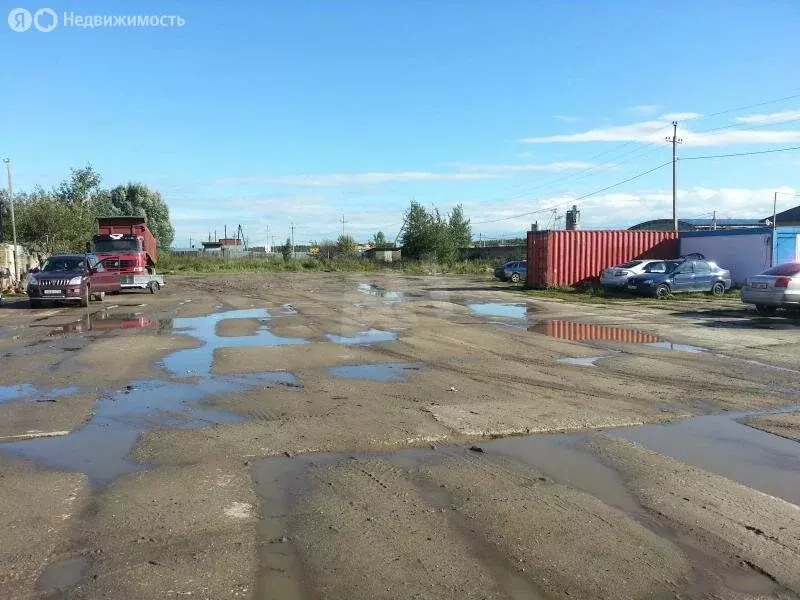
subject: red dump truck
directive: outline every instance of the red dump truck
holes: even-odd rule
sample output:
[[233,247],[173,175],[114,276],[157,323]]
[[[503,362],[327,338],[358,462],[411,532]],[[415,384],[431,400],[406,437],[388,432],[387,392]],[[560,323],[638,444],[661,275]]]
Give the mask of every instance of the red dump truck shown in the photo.
[[147,225],[147,217],[139,216],[98,217],[98,233],[92,238],[91,249],[100,259],[107,268],[119,270],[122,289],[147,289],[155,294],[164,284],[163,277],[156,274],[157,252],[156,240]]

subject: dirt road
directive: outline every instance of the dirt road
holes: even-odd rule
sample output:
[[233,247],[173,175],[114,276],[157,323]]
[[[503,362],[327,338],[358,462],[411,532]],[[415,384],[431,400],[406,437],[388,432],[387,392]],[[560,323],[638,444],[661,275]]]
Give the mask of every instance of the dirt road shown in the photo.
[[786,431],[797,418],[773,413],[797,408],[800,385],[800,339],[796,323],[783,317],[757,318],[733,305],[718,311],[684,302],[652,306],[579,305],[533,300],[485,279],[318,274],[172,277],[162,293],[120,295],[86,309],[59,307],[35,311],[13,303],[0,308],[0,584],[3,598],[424,598],[799,598],[800,589],[800,445]]

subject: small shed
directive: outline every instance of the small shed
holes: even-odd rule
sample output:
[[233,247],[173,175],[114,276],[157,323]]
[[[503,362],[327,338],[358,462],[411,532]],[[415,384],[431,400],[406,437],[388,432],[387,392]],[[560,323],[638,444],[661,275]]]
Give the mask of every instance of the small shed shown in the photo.
[[373,260],[390,263],[401,260],[401,250],[397,248],[372,248],[364,251],[364,256]]
[[715,262],[721,267],[730,271],[733,285],[738,288],[745,283],[748,277],[758,274],[772,266],[773,257],[772,236],[772,228],[759,228],[755,229],[739,229],[708,231],[680,232],[680,255],[696,252],[702,253],[706,258]]

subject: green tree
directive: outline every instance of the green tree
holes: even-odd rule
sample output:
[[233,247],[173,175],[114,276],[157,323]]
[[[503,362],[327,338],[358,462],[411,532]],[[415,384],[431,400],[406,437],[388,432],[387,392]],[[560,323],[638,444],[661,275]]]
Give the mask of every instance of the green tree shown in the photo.
[[465,218],[462,205],[458,204],[449,215],[449,228],[452,241],[456,248],[461,248],[468,247],[472,241],[472,234],[470,220]]
[[291,238],[287,238],[285,244],[281,248],[281,253],[285,261],[291,260],[293,253]]
[[15,212],[18,240],[26,245],[37,254],[44,255],[61,252],[84,252],[87,243],[96,230],[97,209],[92,200],[85,204],[65,202],[56,194],[38,188],[31,193],[15,195]]
[[471,238],[471,229],[469,220],[465,218],[462,205],[457,205],[447,217],[442,216],[439,210],[434,207],[430,212],[417,202],[412,202],[405,215],[405,226],[403,232],[403,254],[410,258],[420,258],[433,257],[442,262],[448,262],[458,259],[459,248],[469,245]]
[[375,235],[373,239],[373,244],[377,247],[384,246],[388,244],[386,237],[382,231],[378,231]]
[[411,258],[421,258],[424,254],[432,252],[433,248],[433,244],[432,217],[424,207],[416,201],[412,201],[405,214],[405,224],[402,237],[403,251],[404,256]]
[[58,188],[54,189],[54,194],[58,200],[74,204],[87,204],[90,200],[93,194],[97,192],[102,181],[102,177],[90,164],[85,167],[78,169],[71,169],[71,174],[69,178],[62,181]]
[[346,256],[355,256],[358,252],[358,244],[352,236],[346,235],[340,235],[337,241],[337,251],[339,255]]
[[[142,183],[129,183],[125,185],[120,185],[107,192],[107,197],[112,215],[147,216],[148,226],[155,237],[160,248],[169,248],[174,240],[174,229],[170,221],[169,209],[159,192],[152,190],[146,185]],[[98,201],[105,198],[105,194],[98,194]]]

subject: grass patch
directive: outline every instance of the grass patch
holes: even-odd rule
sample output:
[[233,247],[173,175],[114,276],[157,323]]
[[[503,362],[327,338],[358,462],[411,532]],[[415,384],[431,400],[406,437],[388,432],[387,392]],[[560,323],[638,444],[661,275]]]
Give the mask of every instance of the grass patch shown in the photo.
[[527,295],[544,299],[560,300],[568,302],[594,304],[627,304],[650,305],[662,307],[671,307],[682,302],[707,302],[717,304],[721,302],[741,302],[740,290],[730,290],[721,297],[716,297],[703,293],[686,293],[676,294],[662,300],[644,296],[639,296],[622,292],[607,292],[600,286],[590,285],[575,288],[569,287],[564,287],[540,290],[532,289],[521,290]]
[[310,258],[285,260],[281,257],[244,257],[228,258],[216,256],[190,255],[167,255],[162,256],[159,268],[163,273],[267,273],[290,272],[354,272],[397,273],[408,275],[441,275],[445,274],[464,275],[480,275],[492,273],[494,262],[485,260],[467,261],[456,261],[445,264],[427,261],[405,260],[392,263],[379,262],[367,259],[342,257],[329,259],[323,258]]

